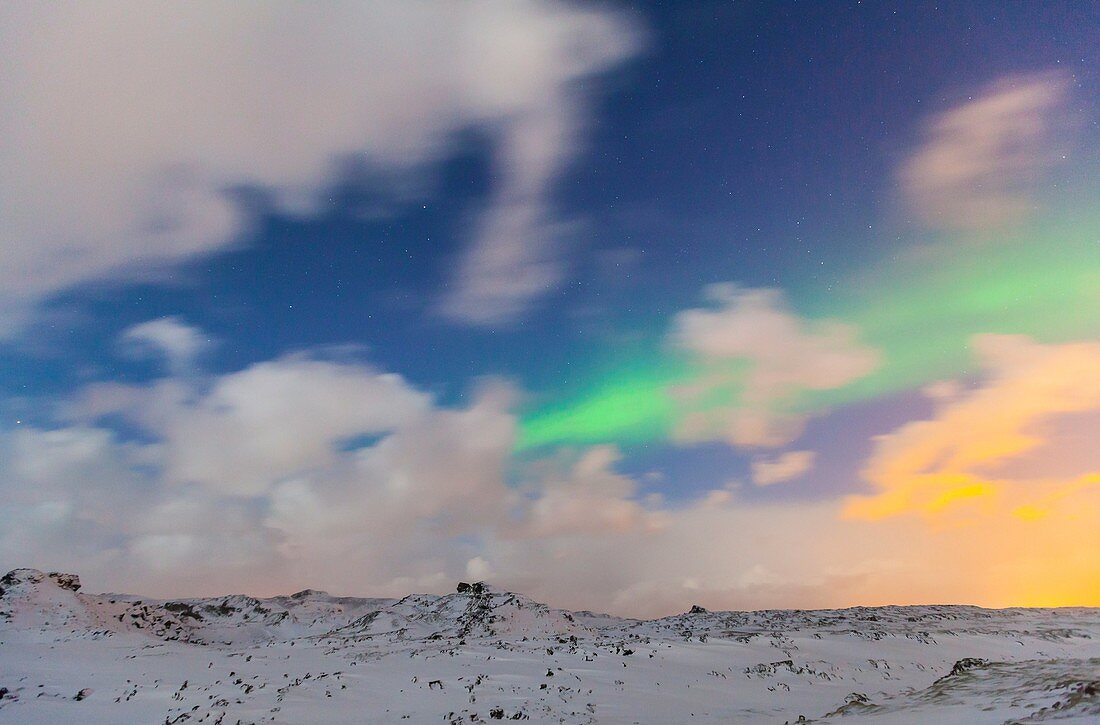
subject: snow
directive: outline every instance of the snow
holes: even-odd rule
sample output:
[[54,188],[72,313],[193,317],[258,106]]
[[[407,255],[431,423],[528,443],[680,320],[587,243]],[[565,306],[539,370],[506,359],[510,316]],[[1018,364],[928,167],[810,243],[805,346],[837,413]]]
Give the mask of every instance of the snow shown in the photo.
[[555,609],[516,594],[478,585],[447,595],[413,595],[399,600],[335,597],[314,590],[265,600],[242,596],[166,601],[123,595],[80,593],[77,578],[22,569],[0,579],[0,723],[363,723],[483,722],[514,719],[543,723],[628,723],[854,721],[909,723],[1100,722],[1100,610],[1083,608],[990,610],[965,606],[917,606],[818,611],[696,612],[647,622]]

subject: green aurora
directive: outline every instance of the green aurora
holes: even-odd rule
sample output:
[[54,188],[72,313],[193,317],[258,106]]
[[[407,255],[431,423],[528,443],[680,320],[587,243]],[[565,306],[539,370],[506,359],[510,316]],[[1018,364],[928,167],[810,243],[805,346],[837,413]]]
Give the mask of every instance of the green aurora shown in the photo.
[[[795,312],[810,320],[836,319],[855,325],[862,341],[880,350],[883,359],[876,371],[840,389],[805,392],[789,402],[790,408],[811,414],[916,388],[937,379],[967,377],[976,374],[969,340],[979,333],[1023,334],[1045,343],[1096,337],[1100,330],[1100,218],[1070,225],[1033,225],[1013,239],[982,243],[938,244],[924,248],[923,257],[882,262],[851,275],[849,293],[836,292],[796,306]],[[703,373],[703,364],[658,343],[645,355],[620,368],[593,378],[582,392],[551,406],[531,410],[522,420],[518,450],[557,444],[616,443],[623,446],[667,440],[685,409],[669,392],[674,386],[689,385]],[[739,393],[735,385],[714,392],[692,408],[736,405]]]

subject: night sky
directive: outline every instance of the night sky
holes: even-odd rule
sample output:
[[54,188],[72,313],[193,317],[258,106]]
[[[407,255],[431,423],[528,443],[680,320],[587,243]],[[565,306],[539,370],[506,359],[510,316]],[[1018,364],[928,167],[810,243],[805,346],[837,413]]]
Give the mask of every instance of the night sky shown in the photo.
[[262,595],[310,587],[375,596],[450,589],[459,578],[485,579],[561,605],[635,614],[670,613],[693,603],[728,608],[943,602],[990,605],[1100,605],[1100,5],[1085,3],[417,2],[2,5],[0,21],[0,565],[79,571],[94,588],[191,595],[234,589]]

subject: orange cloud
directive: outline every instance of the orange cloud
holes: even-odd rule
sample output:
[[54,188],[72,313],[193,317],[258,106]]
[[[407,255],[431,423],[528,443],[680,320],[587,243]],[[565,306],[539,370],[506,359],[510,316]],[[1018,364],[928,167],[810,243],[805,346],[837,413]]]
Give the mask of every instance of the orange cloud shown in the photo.
[[942,406],[934,420],[912,422],[878,439],[876,449],[862,474],[877,490],[873,495],[849,497],[844,512],[847,517],[873,520],[912,512],[933,517],[955,512],[964,505],[998,511],[1015,509],[1022,518],[1031,518],[1049,502],[1070,496],[1098,474],[1091,470],[1080,471],[1080,480],[1022,480],[995,476],[996,469],[1014,458],[1049,443],[1042,433],[1044,425],[1056,416],[1100,409],[1100,343],[1090,342],[1043,346],[1023,336],[979,335],[972,344],[988,377],[982,387]]
[[[840,516],[897,532],[907,530],[914,553],[924,552],[927,563],[940,567],[944,579],[970,575],[969,596],[990,606],[1100,603],[1100,447],[1081,460],[1061,455],[1053,422],[1073,420],[1070,415],[1100,411],[1100,342],[1042,345],[1022,336],[980,335],[972,343],[986,376],[983,385],[972,391],[942,401],[934,419],[909,423],[880,439],[862,474],[876,492],[847,498]],[[1026,455],[1032,464],[1027,474],[1012,474]],[[1086,425],[1095,425],[1095,416],[1083,416]]]

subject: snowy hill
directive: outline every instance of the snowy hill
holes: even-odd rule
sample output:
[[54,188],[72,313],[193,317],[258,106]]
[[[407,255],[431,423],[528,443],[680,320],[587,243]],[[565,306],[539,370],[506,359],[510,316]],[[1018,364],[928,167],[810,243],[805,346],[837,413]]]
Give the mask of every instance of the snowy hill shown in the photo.
[[562,610],[481,584],[462,584],[450,595],[411,595],[398,600],[337,597],[311,590],[265,599],[236,595],[203,599],[157,600],[126,595],[84,593],[75,575],[17,569],[0,579],[0,723],[204,723],[481,722],[496,719],[575,723],[786,722],[848,720],[913,723],[1100,722],[1100,609],[990,610],[966,606],[916,606],[817,611],[710,612],[697,607],[686,613],[647,622]]
[[520,595],[494,589],[478,583],[472,585],[463,584],[456,593],[442,596],[411,595],[361,617],[337,632],[343,636],[368,635],[386,635],[398,639],[448,640],[569,636],[581,630],[570,613],[553,609]]

